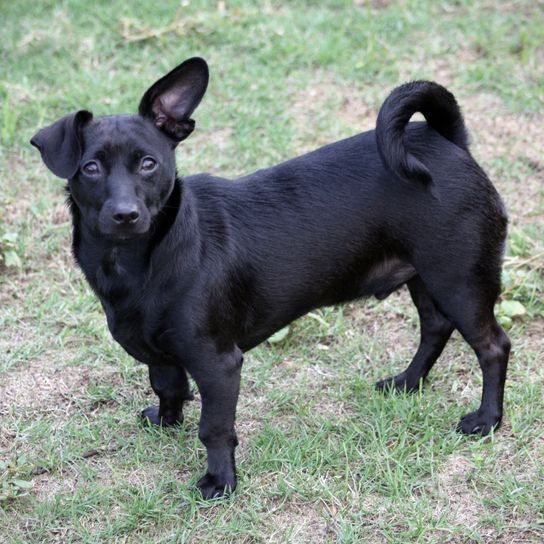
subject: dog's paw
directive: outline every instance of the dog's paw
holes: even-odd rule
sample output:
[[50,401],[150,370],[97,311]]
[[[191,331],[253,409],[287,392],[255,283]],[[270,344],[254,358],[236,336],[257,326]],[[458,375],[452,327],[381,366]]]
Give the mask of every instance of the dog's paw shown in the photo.
[[154,425],[158,426],[167,427],[174,426],[180,424],[183,420],[183,416],[175,419],[169,419],[159,416],[159,406],[153,406],[145,409],[140,413],[141,422],[145,425],[149,426]]
[[423,380],[422,379],[416,380],[409,380],[404,372],[396,376],[391,377],[378,381],[375,386],[377,390],[385,393],[389,392],[400,393],[413,393],[419,391],[420,385]]
[[224,497],[228,496],[235,490],[237,483],[235,476],[218,475],[214,475],[207,472],[197,483],[197,487],[199,488],[204,499],[206,500]]
[[457,431],[466,434],[479,434],[483,436],[489,434],[492,430],[496,430],[499,426],[501,422],[501,416],[492,415],[479,410],[463,416],[457,426]]

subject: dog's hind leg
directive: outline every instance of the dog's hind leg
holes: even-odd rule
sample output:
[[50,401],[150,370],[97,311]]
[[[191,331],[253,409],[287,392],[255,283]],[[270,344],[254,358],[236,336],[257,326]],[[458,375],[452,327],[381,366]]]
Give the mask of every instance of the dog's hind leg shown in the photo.
[[184,401],[193,399],[185,370],[181,367],[177,366],[155,365],[149,365],[149,375],[152,388],[159,398],[160,403],[158,407],[157,406],[149,407],[142,411],[141,416],[145,422],[149,422],[156,425],[169,426],[181,423],[183,419],[182,409]]
[[410,294],[417,308],[420,320],[420,344],[412,361],[405,371],[396,376],[379,381],[376,385],[378,390],[387,390],[391,389],[401,392],[413,392],[418,390],[421,383],[426,377],[442,352],[454,328],[450,321],[444,316],[436,306],[426,289],[420,277],[417,276],[407,282]]
[[487,267],[484,273],[466,261],[464,269],[438,266],[423,279],[433,299],[441,310],[454,325],[474,351],[478,359],[483,375],[483,392],[479,409],[462,417],[457,430],[466,434],[487,434],[493,429],[498,427],[502,419],[504,390],[510,349],[510,342],[507,336],[496,320],[494,314],[494,304],[500,291],[500,267],[493,265],[493,258],[481,265]]
[[457,430],[465,434],[480,434],[485,435],[500,425],[502,419],[504,390],[510,349],[510,340],[495,319],[492,310],[485,326],[476,328],[472,327],[468,328],[461,324],[460,331],[476,353],[483,375],[483,390],[481,402],[479,409],[464,416],[458,424]]

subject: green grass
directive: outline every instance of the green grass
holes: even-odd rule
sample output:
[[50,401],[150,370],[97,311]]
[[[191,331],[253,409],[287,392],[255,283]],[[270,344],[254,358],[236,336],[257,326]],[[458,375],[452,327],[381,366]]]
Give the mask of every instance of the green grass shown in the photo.
[[[544,138],[543,3],[529,1],[275,2],[211,2],[41,1],[1,2],[2,21],[0,103],[0,233],[18,233],[10,246],[22,263],[0,269],[0,466],[0,490],[9,488],[10,498],[0,503],[0,543],[73,542],[189,543],[198,542],[344,542],[457,542],[541,542],[544,538],[544,368],[544,205],[542,149]],[[196,114],[197,130],[178,152],[180,174],[207,171],[225,176],[240,175],[374,126],[377,109],[392,87],[408,79],[429,78],[446,84],[458,96],[473,136],[473,151],[501,191],[510,210],[511,224],[504,276],[504,299],[521,302],[526,315],[505,319],[514,345],[509,375],[504,426],[494,437],[479,440],[461,437],[453,430],[460,416],[478,406],[482,378],[475,357],[457,335],[453,337],[424,390],[412,396],[381,396],[372,389],[375,380],[402,370],[417,347],[417,315],[404,291],[379,304],[372,300],[321,310],[296,322],[283,342],[256,348],[246,359],[237,419],[239,488],[230,499],[206,504],[193,487],[204,468],[205,453],[197,437],[199,402],[188,404],[184,426],[174,431],[141,429],[136,420],[137,411],[154,401],[144,367],[135,363],[110,338],[101,309],[70,258],[70,224],[61,182],[48,173],[28,141],[38,128],[75,109],[88,108],[98,115],[135,110],[140,96],[151,83],[186,57],[205,56],[212,72],[208,94]],[[13,482],[31,481],[31,490]]]

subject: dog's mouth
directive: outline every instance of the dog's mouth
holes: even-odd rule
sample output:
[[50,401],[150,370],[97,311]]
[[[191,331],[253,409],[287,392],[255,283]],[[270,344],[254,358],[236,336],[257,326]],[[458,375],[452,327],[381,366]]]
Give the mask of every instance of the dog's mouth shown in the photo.
[[132,241],[139,240],[144,238],[148,235],[148,231],[143,232],[103,232],[102,235],[107,239],[114,242],[121,243],[127,243]]
[[151,230],[151,225],[149,221],[145,221],[134,226],[127,225],[123,226],[115,225],[98,226],[102,236],[107,239],[114,242],[123,243],[132,241],[142,239],[148,236]]

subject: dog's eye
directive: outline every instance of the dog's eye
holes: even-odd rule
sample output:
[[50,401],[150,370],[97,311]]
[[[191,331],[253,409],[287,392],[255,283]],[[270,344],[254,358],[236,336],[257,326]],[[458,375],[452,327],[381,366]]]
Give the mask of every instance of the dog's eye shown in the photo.
[[100,169],[98,163],[94,161],[89,161],[82,166],[82,171],[86,174],[90,176],[97,175],[100,171]]
[[150,172],[154,170],[157,166],[157,162],[151,157],[144,157],[141,162],[141,164],[140,169],[145,172]]

